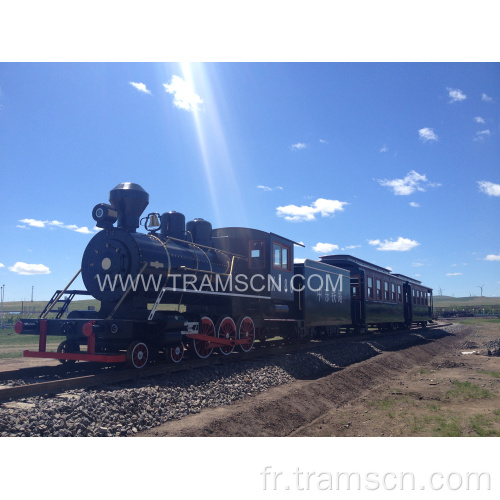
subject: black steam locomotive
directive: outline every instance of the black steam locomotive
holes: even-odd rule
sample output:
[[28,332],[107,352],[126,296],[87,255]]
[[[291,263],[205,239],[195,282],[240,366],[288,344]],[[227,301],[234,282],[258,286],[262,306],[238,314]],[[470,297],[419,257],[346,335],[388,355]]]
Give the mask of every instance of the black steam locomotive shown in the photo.
[[[186,223],[184,215],[175,211],[142,215],[149,202],[149,195],[137,184],[121,183],[110,192],[109,204],[95,205],[92,215],[101,231],[92,238],[83,255],[81,269],[65,288],[56,292],[37,320],[23,319],[14,326],[17,333],[39,335],[39,351],[23,351],[26,357],[54,358],[68,363],[80,360],[127,363],[134,368],[143,368],[153,356],[162,355],[175,362],[181,361],[186,349],[205,359],[215,350],[226,356],[237,347],[248,353],[255,341],[264,342],[266,338],[280,336],[290,341],[301,341],[322,336],[331,337],[342,328],[359,331],[371,326],[388,329],[419,323],[423,325],[432,318],[432,291],[418,281],[350,256],[332,255],[321,257],[319,261],[306,260],[302,263],[294,263],[294,246],[299,244],[276,234],[253,229],[236,227],[213,229],[208,221],[195,219]],[[70,302],[77,295],[91,295],[102,303],[99,311],[72,311],[64,317]],[[55,352],[46,352],[46,335],[62,335],[66,337]],[[86,291],[68,289],[81,271]],[[52,320],[48,316],[60,303]],[[136,232],[142,224],[146,232]]]

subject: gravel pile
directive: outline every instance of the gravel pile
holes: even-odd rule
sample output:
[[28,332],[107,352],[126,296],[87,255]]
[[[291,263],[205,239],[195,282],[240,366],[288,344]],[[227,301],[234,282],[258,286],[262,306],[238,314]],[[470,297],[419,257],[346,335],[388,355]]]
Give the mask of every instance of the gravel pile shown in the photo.
[[[0,404],[0,436],[130,436],[142,430],[150,429],[172,419],[179,419],[191,414],[200,412],[204,408],[222,406],[277,386],[298,380],[319,377],[334,370],[374,356],[383,351],[395,350],[420,340],[411,333],[400,336],[374,337],[378,340],[364,341],[318,347],[311,351],[275,355],[265,360],[244,360],[238,356],[229,356],[222,365],[214,365],[125,384],[103,387],[98,390],[85,389],[69,391],[56,397],[36,397]],[[424,336],[431,338],[437,334],[433,331],[427,331]]]
[[490,356],[500,356],[500,339],[494,339],[496,340],[489,341],[482,345],[482,349],[483,348],[487,350],[487,355]]

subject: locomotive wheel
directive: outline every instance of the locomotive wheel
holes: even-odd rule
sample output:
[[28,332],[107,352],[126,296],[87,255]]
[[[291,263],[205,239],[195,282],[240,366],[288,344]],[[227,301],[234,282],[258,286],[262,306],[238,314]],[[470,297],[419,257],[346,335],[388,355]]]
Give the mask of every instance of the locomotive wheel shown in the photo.
[[[59,353],[76,353],[80,352],[80,346],[74,342],[72,342],[67,340],[60,343],[57,349],[58,354]],[[76,363],[76,360],[71,360],[59,359],[58,361],[62,364],[68,365],[72,365]]]
[[252,320],[248,315],[239,319],[237,327],[238,337],[239,340],[247,339],[247,343],[243,344],[240,344],[240,347],[243,352],[248,352],[251,350],[255,340],[255,328],[254,324]]
[[145,343],[137,341],[130,344],[127,351],[126,360],[128,365],[133,368],[138,369],[145,367],[148,361],[149,355],[148,349]]
[[[231,317],[227,316],[220,319],[217,324],[217,334],[219,338],[223,338],[229,340],[236,340],[236,326],[234,321]],[[226,345],[219,347],[219,351],[224,355],[228,355],[232,353],[234,349],[234,345]]]
[[[213,350],[213,348],[208,347],[208,342],[202,340],[194,339],[193,347],[198,357],[204,359],[209,357]],[[200,333],[206,335],[211,336],[215,336],[215,329],[213,321],[208,317],[202,317],[200,324]]]
[[182,342],[181,342],[175,346],[168,349],[167,350],[167,358],[170,360],[175,363],[179,363],[183,358],[185,350],[184,346]]

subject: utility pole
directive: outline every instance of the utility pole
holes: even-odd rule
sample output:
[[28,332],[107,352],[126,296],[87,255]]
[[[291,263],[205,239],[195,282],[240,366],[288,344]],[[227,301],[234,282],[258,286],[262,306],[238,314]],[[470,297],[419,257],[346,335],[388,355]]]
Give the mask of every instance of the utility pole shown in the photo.
[[33,292],[34,286],[32,286],[31,301],[32,303],[33,301]]
[[1,323],[0,325],[3,329],[4,321],[4,298],[5,284],[3,284],[1,288]]
[[483,295],[483,287],[486,285],[484,284],[480,286],[479,285],[476,287],[480,288],[481,292],[481,298]]
[[439,293],[441,297],[443,294],[444,288],[443,290],[440,286],[439,289]]

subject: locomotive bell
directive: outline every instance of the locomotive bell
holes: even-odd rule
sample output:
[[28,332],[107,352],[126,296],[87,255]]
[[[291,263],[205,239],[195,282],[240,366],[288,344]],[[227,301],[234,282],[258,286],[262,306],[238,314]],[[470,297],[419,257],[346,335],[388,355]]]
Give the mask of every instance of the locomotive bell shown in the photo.
[[149,228],[159,227],[160,226],[160,222],[158,218],[157,214],[154,213],[150,215],[149,218],[148,224]]
[[117,227],[125,229],[134,233],[140,224],[140,217],[149,203],[149,194],[139,185],[134,183],[126,182],[118,185],[110,192],[109,201],[113,208],[117,211],[118,217]]

